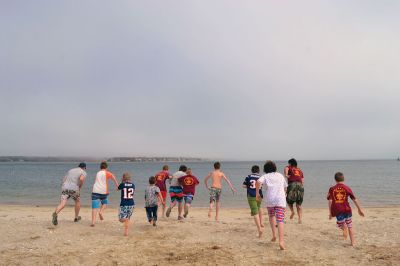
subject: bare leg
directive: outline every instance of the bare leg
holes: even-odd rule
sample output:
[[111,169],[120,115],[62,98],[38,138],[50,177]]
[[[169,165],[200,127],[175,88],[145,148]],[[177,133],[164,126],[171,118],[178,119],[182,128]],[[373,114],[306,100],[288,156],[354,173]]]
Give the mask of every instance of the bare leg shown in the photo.
[[177,201],[176,200],[172,202],[171,202],[169,207],[166,212],[166,217],[169,217],[172,209],[176,204]]
[[269,216],[269,221],[272,233],[272,237],[271,241],[274,242],[276,241],[276,225],[275,216]]
[[124,236],[128,236],[129,223],[129,219],[125,219],[124,224]]
[[189,212],[190,204],[186,203],[185,202],[184,211],[184,215],[182,215],[186,218]]
[[164,219],[165,215],[166,203],[165,202],[161,204],[162,206],[162,216]]
[[258,231],[259,237],[260,238],[262,237],[263,231],[261,227],[260,220],[260,218],[258,214],[257,214],[253,216],[254,218],[255,223]]
[[296,203],[296,205],[298,216],[298,223],[301,224],[302,222],[302,209],[301,205],[297,205]]
[[97,208],[92,208],[92,221],[91,226],[94,227],[96,222],[97,214],[99,209]]
[[343,235],[344,240],[346,240],[348,236],[349,230],[348,232],[348,228],[345,224],[343,228],[342,227]]
[[107,204],[102,204],[100,209],[99,214],[100,220],[104,220],[103,213],[104,209],[105,211],[106,205]]
[[182,207],[182,202],[178,202],[178,218],[181,217],[182,217],[182,213],[183,207],[182,209],[183,205]]
[[288,204],[289,207],[291,212],[290,219],[293,219],[295,215],[294,208],[293,209],[293,204]]
[[55,213],[58,214],[65,206],[67,202],[67,200],[61,200],[60,203],[55,210]]
[[351,227],[352,228],[348,228],[350,238],[351,242],[351,245],[354,246],[355,244],[355,240],[353,228]]
[[279,245],[281,250],[284,250],[285,249],[284,236],[284,224],[285,223],[282,222],[278,223],[279,239]]
[[215,220],[218,221],[219,221],[219,217],[220,203],[219,201],[216,201],[216,213]]
[[214,201],[210,201],[210,205],[208,215],[209,218],[211,218],[212,211],[213,209]]
[[75,219],[77,219],[79,215],[81,204],[80,205],[80,200],[79,197],[76,201],[75,199]]
[[264,227],[263,213],[262,208],[259,208],[259,212],[258,216],[259,214],[260,225],[263,229]]

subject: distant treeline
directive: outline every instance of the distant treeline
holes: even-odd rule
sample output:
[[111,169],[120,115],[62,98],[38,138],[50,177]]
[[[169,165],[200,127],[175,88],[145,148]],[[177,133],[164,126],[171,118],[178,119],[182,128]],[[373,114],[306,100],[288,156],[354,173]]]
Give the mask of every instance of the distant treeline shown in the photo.
[[79,162],[83,161],[86,162],[97,162],[101,161],[116,162],[178,162],[199,161],[207,161],[201,158],[179,157],[123,157],[101,158],[75,157],[48,157],[26,156],[0,156],[0,162]]

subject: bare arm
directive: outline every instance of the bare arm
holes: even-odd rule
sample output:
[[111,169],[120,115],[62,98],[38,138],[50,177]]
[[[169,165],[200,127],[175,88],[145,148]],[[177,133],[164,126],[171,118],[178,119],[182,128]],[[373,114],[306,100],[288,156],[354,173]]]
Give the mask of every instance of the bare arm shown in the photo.
[[353,201],[356,206],[358,210],[359,215],[363,217],[365,216],[363,211],[357,199],[354,199]]
[[164,201],[161,195],[161,193],[157,193],[157,196],[159,200],[163,205],[164,203]]
[[117,180],[115,176],[113,175],[112,174],[112,179],[117,189],[118,189],[118,187],[119,185]]
[[332,219],[332,211],[331,213],[332,200],[330,200],[328,201],[329,215],[329,219]]
[[288,174],[289,168],[287,165],[284,169],[284,173],[285,177],[289,178],[287,177],[289,177],[289,172]]
[[209,173],[205,178],[204,180],[206,188],[209,189],[208,185],[208,181],[212,174],[213,173]]
[[223,174],[222,176],[228,184],[230,187],[232,191],[232,192],[236,192],[236,191],[227,177]]
[[261,197],[259,192],[261,187],[261,183],[257,181],[256,184],[256,201],[261,202]]
[[79,185],[78,183],[79,189],[80,191],[83,185],[85,180],[85,176],[83,175],[81,175],[79,179]]

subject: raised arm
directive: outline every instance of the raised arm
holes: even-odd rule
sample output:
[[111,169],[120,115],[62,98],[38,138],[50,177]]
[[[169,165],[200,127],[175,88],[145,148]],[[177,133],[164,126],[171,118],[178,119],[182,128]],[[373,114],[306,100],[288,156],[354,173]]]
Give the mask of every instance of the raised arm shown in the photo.
[[213,173],[209,173],[205,178],[204,180],[206,188],[209,189],[208,185],[208,181],[212,174]]
[[223,174],[222,176],[225,181],[227,182],[230,187],[232,191],[232,192],[236,192],[235,188],[234,188],[228,178]]

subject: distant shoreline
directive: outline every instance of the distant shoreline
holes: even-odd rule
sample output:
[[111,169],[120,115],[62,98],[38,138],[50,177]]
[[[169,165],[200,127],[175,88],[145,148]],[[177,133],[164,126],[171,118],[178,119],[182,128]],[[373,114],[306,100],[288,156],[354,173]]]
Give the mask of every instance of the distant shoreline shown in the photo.
[[60,162],[58,163],[66,162],[82,162],[80,161],[89,162],[98,162],[102,161],[113,162],[205,162],[210,161],[202,158],[184,157],[172,157],[168,156],[158,157],[144,157],[140,156],[128,157],[114,157],[104,158],[98,157],[100,158],[92,157],[51,157],[29,156],[0,156],[0,162]]

